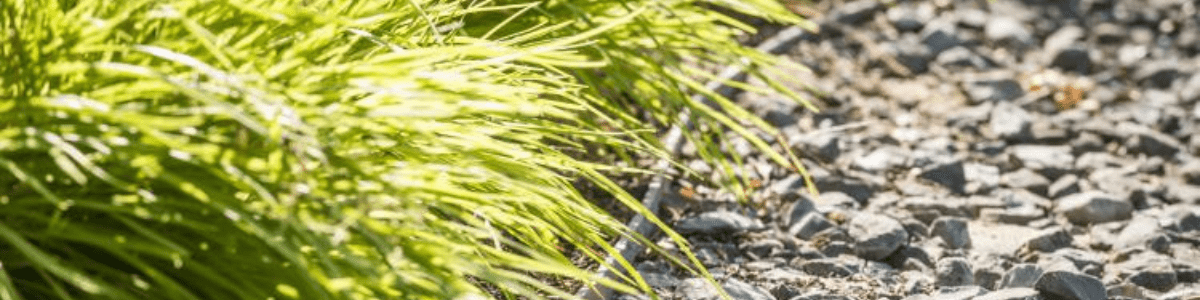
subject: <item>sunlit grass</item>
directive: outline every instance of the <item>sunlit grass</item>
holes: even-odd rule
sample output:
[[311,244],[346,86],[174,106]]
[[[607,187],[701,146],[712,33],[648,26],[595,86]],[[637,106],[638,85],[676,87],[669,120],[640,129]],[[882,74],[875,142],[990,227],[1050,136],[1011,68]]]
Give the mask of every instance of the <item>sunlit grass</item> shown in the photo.
[[[726,99],[714,98],[718,110],[688,98],[699,91],[704,73],[684,64],[739,64],[770,70],[783,62],[735,44],[739,23],[686,1],[400,1],[298,0],[286,1],[20,0],[0,2],[0,217],[0,299],[391,299],[450,299],[488,296],[476,283],[483,282],[511,296],[570,298],[571,294],[543,281],[544,276],[559,276],[640,294],[649,289],[637,275],[609,280],[573,265],[558,247],[567,243],[578,249],[605,249],[612,239],[631,233],[572,187],[573,180],[586,179],[638,213],[647,211],[607,177],[635,170],[580,159],[579,152],[605,157],[666,156],[655,136],[684,110],[718,130],[772,129]],[[800,21],[772,1],[712,1],[711,3],[780,22]],[[599,264],[606,253],[582,251]],[[789,158],[770,152],[779,164],[790,164]],[[751,135],[751,140],[767,151],[770,146]],[[708,160],[728,159],[714,152]]]

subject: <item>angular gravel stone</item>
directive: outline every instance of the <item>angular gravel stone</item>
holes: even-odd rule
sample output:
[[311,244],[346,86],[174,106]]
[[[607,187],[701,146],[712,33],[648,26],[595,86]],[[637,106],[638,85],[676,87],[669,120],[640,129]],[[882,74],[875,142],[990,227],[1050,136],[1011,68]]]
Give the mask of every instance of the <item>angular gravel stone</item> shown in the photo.
[[1000,182],[1000,170],[997,166],[975,163],[965,163],[963,167],[964,176],[968,183],[966,190],[967,193],[974,193],[983,190],[990,190],[996,188]]
[[984,287],[989,287],[987,288],[995,287],[1004,274],[1004,270],[997,265],[986,265],[982,264],[977,260],[973,260],[972,264],[974,271],[974,280],[975,284]]
[[853,160],[853,166],[863,170],[876,172],[885,171],[893,167],[904,163],[906,152],[898,147],[882,147],[862,156],[858,157]]
[[938,261],[936,268],[936,285],[941,287],[950,286],[959,286],[974,285],[974,275],[970,264],[965,258],[959,257],[947,257]]
[[[1125,283],[1126,284],[1112,285],[1107,287],[1106,291],[1110,299],[1147,299],[1142,288],[1136,285]],[[1118,298],[1123,297],[1125,298]]]
[[1089,275],[1066,271],[1051,271],[1043,274],[1037,281],[1034,288],[1049,298],[1087,300],[1102,300],[1107,299],[1107,295],[1106,290],[1100,280],[1095,277]]
[[1045,217],[1045,212],[1041,209],[1033,205],[1018,205],[1005,208],[985,208],[980,211],[979,218],[985,220],[1008,224],[1025,225],[1033,221],[1041,219]]
[[1050,64],[1051,67],[1078,74],[1088,74],[1091,68],[1091,61],[1089,55],[1087,45],[1078,44],[1058,50],[1058,52],[1049,54],[1053,59]]
[[898,81],[887,81],[881,82],[881,88],[884,95],[896,100],[904,105],[911,106],[915,105],[927,99],[930,94],[934,93],[926,83],[918,81]]
[[1131,67],[1143,59],[1148,53],[1148,48],[1144,45],[1124,45],[1117,49],[1117,62],[1122,66]]
[[849,2],[839,6],[837,6],[833,13],[834,18],[840,23],[855,24],[863,22],[867,20],[878,10],[883,7],[878,1],[870,0],[859,0],[857,1]]
[[958,46],[944,50],[936,56],[934,61],[938,64],[947,67],[973,67],[977,69],[985,69],[991,66],[991,64],[983,58],[964,46]]
[[825,277],[843,277],[852,275],[853,273],[850,269],[844,266],[838,259],[832,258],[825,258],[823,259],[809,260],[800,264],[799,268],[806,273],[816,276]]
[[775,239],[762,239],[760,240],[753,240],[743,242],[737,246],[742,252],[759,258],[767,257],[782,250],[784,246],[781,240]]
[[1104,257],[1096,253],[1085,250],[1073,248],[1063,248],[1043,257],[1039,263],[1046,262],[1048,263],[1042,266],[1045,271],[1059,270],[1053,265],[1058,262],[1063,262],[1067,270],[1078,271],[1095,276],[1101,276],[1103,267]]
[[1163,133],[1144,128],[1139,129],[1128,133],[1129,137],[1126,140],[1125,144],[1128,149],[1136,153],[1142,153],[1166,158],[1170,158],[1183,149],[1183,145],[1172,137]]
[[902,65],[910,71],[916,74],[927,72],[929,63],[934,57],[927,46],[922,44],[914,38],[907,38],[896,41],[883,43],[885,51],[892,56]]
[[[1000,79],[996,80],[987,80],[970,82],[966,84],[965,91],[969,99],[976,104],[994,101],[1007,101],[1019,98],[1024,95],[1024,91],[1017,81],[1008,79]],[[991,112],[990,108],[988,111],[982,111],[983,117],[988,116]]]
[[998,104],[994,107],[989,121],[991,132],[997,137],[1008,140],[1026,140],[1031,138],[1031,126],[1034,120],[1033,116],[1016,104],[1006,102]]
[[964,194],[966,181],[963,164],[960,160],[955,162],[939,164],[932,167],[921,173],[920,177],[932,181],[941,185],[958,194]]
[[908,234],[900,222],[886,216],[868,213],[862,213],[855,216],[848,224],[849,234],[854,240],[854,250],[858,256],[868,260],[881,260],[894,252],[904,243],[908,241]]
[[1011,256],[1018,252],[1026,243],[1028,239],[1038,233],[1038,230],[1026,226],[1022,226],[982,221],[972,221],[969,226],[970,234],[972,238],[972,250],[982,254],[987,253],[991,254]]
[[644,278],[651,287],[660,288],[675,288],[680,284],[680,280],[672,275],[659,273],[644,272],[643,275]]
[[1001,279],[997,287],[1001,289],[1008,288],[1033,288],[1043,272],[1042,268],[1034,264],[1019,264],[1013,266]]
[[1160,60],[1147,63],[1140,63],[1132,76],[1134,80],[1147,84],[1153,87],[1162,89],[1169,87],[1174,80],[1180,76],[1179,66],[1181,66],[1180,62],[1176,60]]
[[1001,199],[1005,203],[1010,206],[1025,206],[1044,207],[1048,208],[1053,205],[1053,201],[1027,190],[1015,189],[1010,190],[1000,190],[994,193],[994,195]]
[[775,298],[768,292],[762,288],[756,287],[735,278],[730,278],[722,286],[731,298],[739,300],[775,300]]
[[1166,190],[1164,196],[1165,200],[1175,203],[1200,204],[1200,186],[1192,185],[1180,181],[1176,181],[1165,184]]
[[930,3],[921,3],[913,4],[906,3],[894,6],[887,11],[887,16],[895,28],[902,31],[912,31],[921,29],[927,23],[932,20],[936,13],[935,7]]
[[1042,48],[1051,53],[1067,48],[1085,36],[1086,33],[1084,29],[1078,26],[1068,25],[1058,29],[1044,40]]
[[[1084,29],[1078,26],[1068,25],[1058,29],[1044,40],[1042,48],[1045,52],[1045,58],[1049,58],[1055,61],[1068,49],[1076,45],[1079,40],[1084,37],[1086,33]],[[1059,67],[1052,62],[1050,66]]]
[[1070,246],[1073,242],[1073,238],[1064,228],[1058,227],[1038,231],[1031,238],[1024,243],[1024,247],[1030,250],[1045,252],[1053,252],[1059,249]]
[[792,225],[789,229],[789,234],[804,240],[809,240],[820,231],[836,226],[835,224],[828,220],[826,217],[819,213],[811,213],[807,215],[797,223]]
[[1129,282],[1145,288],[1162,292],[1168,292],[1178,284],[1177,272],[1168,264],[1158,264],[1160,265],[1149,266],[1130,275],[1125,279]]
[[1021,168],[1016,171],[1004,174],[1001,178],[1002,184],[1009,187],[1025,189],[1037,193],[1045,192],[1050,182],[1046,177],[1034,171],[1027,168]]
[[1121,200],[1110,194],[1097,191],[1090,191],[1071,195],[1058,199],[1055,204],[1054,212],[1065,215],[1070,222],[1077,224],[1096,224],[1115,221],[1126,220],[1132,217],[1133,205],[1129,202],[1125,200]]
[[815,136],[806,136],[805,138],[795,141],[804,148],[805,152],[815,154],[815,156],[825,161],[835,161],[841,155],[842,151],[840,144],[842,140],[841,136],[837,134],[819,134]]
[[1038,143],[1049,144],[1061,144],[1070,140],[1071,136],[1069,130],[1062,125],[1052,121],[1043,120],[1033,123],[1030,129],[1031,138]]
[[791,298],[788,300],[859,300],[856,298],[851,296],[831,294],[826,291],[812,291],[812,292]]
[[961,218],[943,217],[934,221],[930,230],[930,236],[937,237],[944,241],[948,248],[953,249],[967,248],[971,246],[971,239],[969,233],[967,220]]
[[1193,209],[1194,210],[1188,211],[1184,211],[1180,213],[1176,220],[1178,231],[1183,232],[1200,231],[1200,213]]
[[1102,138],[1097,134],[1090,132],[1080,132],[1071,140],[1070,144],[1073,149],[1073,153],[1078,154],[1089,152],[1104,151],[1105,144]]
[[1119,196],[1123,198],[1131,196],[1132,192],[1142,189],[1144,185],[1141,179],[1138,178],[1136,169],[1132,166],[1123,168],[1105,168],[1096,170],[1089,174],[1086,182],[1093,183],[1103,183],[1098,185],[1099,191],[1106,192],[1114,196]]
[[902,200],[898,205],[912,214],[914,218],[929,223],[939,217],[945,216],[968,217],[969,213],[964,207],[962,202],[956,199],[949,199],[929,197],[912,197]]
[[987,39],[999,44],[1020,47],[1024,47],[1033,43],[1033,36],[1020,21],[1014,18],[1005,16],[992,16],[985,26],[984,32]]
[[680,233],[712,235],[733,234],[761,230],[764,226],[761,221],[744,216],[735,212],[727,211],[715,211],[704,213],[694,217],[683,219],[677,224],[676,228]]
[[1024,166],[1036,170],[1051,169],[1066,170],[1072,168],[1074,164],[1074,157],[1071,153],[1071,148],[1068,146],[1026,145],[1017,145],[1009,148],[1013,157],[1019,161]]
[[1134,218],[1121,230],[1113,244],[1117,249],[1123,249],[1136,246],[1143,245],[1160,230],[1159,223],[1156,218],[1145,216],[1139,216]]
[[1127,35],[1127,32],[1123,26],[1113,23],[1101,23],[1092,28],[1093,34],[1097,39],[1098,42],[1102,44],[1113,44],[1121,42]]
[[902,267],[909,263],[915,262],[925,267],[931,268],[934,267],[933,259],[927,250],[921,247],[909,246],[901,246],[899,250],[887,257],[886,262],[893,266]]
[[1051,184],[1047,189],[1046,196],[1052,198],[1060,198],[1072,194],[1080,192],[1079,181],[1078,177],[1073,174],[1067,174],[1060,177]]
[[[1180,90],[1179,95],[1181,99],[1186,102],[1192,102],[1200,100],[1200,74],[1193,74]],[[1193,111],[1193,117],[1197,117],[1194,109]]]
[[966,300],[973,299],[978,296],[987,293],[987,289],[978,286],[969,285],[965,286],[947,286],[939,287],[937,291],[928,299],[941,300]]
[[1018,288],[1011,288],[1001,289],[976,297],[972,298],[972,300],[1038,300],[1042,299],[1039,292],[1033,288],[1023,287]]
[[1127,282],[1135,284],[1144,288],[1161,292],[1169,291],[1179,283],[1179,279],[1170,257],[1164,255],[1151,252],[1144,252],[1136,254],[1127,261],[1121,263],[1118,267],[1124,273],[1128,275],[1125,279]]
[[925,25],[921,33],[922,41],[926,46],[932,55],[936,55],[947,49],[958,46],[959,42],[956,36],[956,28],[954,24],[947,20],[935,20]]
[[681,281],[676,287],[674,293],[684,299],[717,299],[720,295],[714,286],[710,285],[708,281],[702,278],[690,278]]
[[780,198],[786,203],[790,203],[787,210],[788,212],[784,217],[783,222],[785,226],[793,226],[805,217],[816,210],[815,204],[805,191],[792,191]]

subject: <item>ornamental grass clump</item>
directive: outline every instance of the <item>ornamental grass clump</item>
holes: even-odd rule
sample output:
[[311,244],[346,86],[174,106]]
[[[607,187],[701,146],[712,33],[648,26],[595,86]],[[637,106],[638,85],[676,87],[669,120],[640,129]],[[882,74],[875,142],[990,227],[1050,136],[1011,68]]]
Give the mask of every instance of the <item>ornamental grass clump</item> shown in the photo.
[[[572,262],[572,258],[602,264],[614,238],[635,235],[572,187],[576,180],[587,180],[639,214],[648,211],[609,179],[612,175],[646,170],[616,167],[591,157],[668,156],[654,136],[665,126],[682,123],[679,112],[691,109],[691,118],[714,129],[746,132],[762,149],[771,149],[747,129],[772,130],[728,100],[717,97],[708,106],[687,97],[700,92],[706,73],[695,65],[744,64],[769,83],[780,61],[737,44],[732,38],[745,25],[688,1],[583,1],[125,0],[20,0],[0,2],[0,247],[0,299],[462,299],[483,297],[572,298],[554,278],[607,287],[626,293],[646,293],[650,288],[634,273],[605,279]],[[800,22],[775,2],[761,1],[705,1],[741,13],[783,22]],[[704,275],[684,246],[681,265]],[[565,248],[578,249],[579,257],[567,257]],[[627,261],[610,268],[632,270]],[[702,141],[699,130],[687,136]]]

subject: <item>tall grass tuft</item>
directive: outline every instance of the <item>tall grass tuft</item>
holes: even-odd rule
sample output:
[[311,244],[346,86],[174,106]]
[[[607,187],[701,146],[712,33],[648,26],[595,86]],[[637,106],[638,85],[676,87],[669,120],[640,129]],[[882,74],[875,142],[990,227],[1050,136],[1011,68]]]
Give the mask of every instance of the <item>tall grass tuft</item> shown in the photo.
[[[687,97],[700,92],[706,71],[694,66],[744,64],[769,81],[781,61],[738,45],[731,37],[749,27],[686,0],[505,1],[359,0],[0,0],[0,257],[0,299],[465,299],[494,297],[574,297],[549,279],[563,278],[637,294],[650,291],[637,275],[606,280],[572,263],[563,247],[580,248],[588,261],[602,264],[612,239],[633,234],[574,189],[573,181],[585,178],[640,214],[647,211],[608,177],[637,170],[582,157],[668,156],[654,138],[662,126],[681,123],[678,112],[689,109],[694,119],[748,134],[763,150],[771,148],[747,128],[772,129],[726,99],[716,97],[710,106]],[[714,1],[702,2],[781,22],[801,22],[772,0]],[[625,261],[617,269],[632,270]]]

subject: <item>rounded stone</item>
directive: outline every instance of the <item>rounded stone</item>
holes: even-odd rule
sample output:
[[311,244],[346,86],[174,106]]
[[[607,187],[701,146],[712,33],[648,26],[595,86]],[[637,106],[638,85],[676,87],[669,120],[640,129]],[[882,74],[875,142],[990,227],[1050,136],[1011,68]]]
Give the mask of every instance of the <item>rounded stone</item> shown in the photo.
[[971,239],[969,233],[967,220],[961,218],[943,217],[934,221],[930,231],[930,236],[937,237],[943,240],[946,246],[951,249],[967,248],[971,246]]
[[908,240],[908,233],[900,222],[887,216],[867,213],[862,213],[851,219],[848,225],[849,229],[848,233],[854,240],[855,253],[862,258],[870,260],[882,260],[894,252],[904,243]]
[[965,258],[959,257],[949,257],[938,261],[936,269],[936,285],[940,287],[953,286],[961,286],[974,285],[974,277],[972,269],[969,263]]

